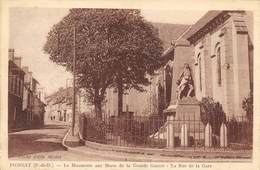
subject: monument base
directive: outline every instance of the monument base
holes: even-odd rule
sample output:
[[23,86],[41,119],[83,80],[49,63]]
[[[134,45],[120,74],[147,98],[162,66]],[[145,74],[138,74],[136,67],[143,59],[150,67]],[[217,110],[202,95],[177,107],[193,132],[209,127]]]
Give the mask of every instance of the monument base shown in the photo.
[[177,101],[176,111],[175,120],[200,120],[200,105],[198,100],[194,97],[186,97],[182,99]]
[[185,97],[180,100],[177,101],[176,105],[171,105],[166,109],[164,110],[164,114],[166,114],[168,119],[168,117],[173,117],[173,122],[174,136],[180,140],[180,145],[183,146],[187,146],[196,145],[204,140],[204,126],[200,118],[200,105],[198,100],[194,97]]
[[193,119],[200,120],[200,105],[198,100],[194,97],[185,97],[180,100],[178,100],[176,104],[171,104],[162,112],[166,115],[174,115],[176,121],[177,120],[189,119],[191,120]]

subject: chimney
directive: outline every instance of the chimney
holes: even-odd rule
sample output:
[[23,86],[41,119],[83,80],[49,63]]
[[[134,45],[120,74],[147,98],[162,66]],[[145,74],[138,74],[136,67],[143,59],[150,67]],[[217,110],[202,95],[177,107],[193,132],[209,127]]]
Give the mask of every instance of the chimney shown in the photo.
[[12,60],[13,62],[14,58],[14,54],[15,50],[13,49],[9,49],[9,60]]
[[24,82],[28,84],[30,82],[29,79],[29,70],[28,66],[23,66],[22,69],[25,73]]
[[14,57],[14,62],[20,69],[21,67],[21,57]]
[[27,66],[23,66],[22,69],[24,72],[28,74],[29,70],[29,67]]

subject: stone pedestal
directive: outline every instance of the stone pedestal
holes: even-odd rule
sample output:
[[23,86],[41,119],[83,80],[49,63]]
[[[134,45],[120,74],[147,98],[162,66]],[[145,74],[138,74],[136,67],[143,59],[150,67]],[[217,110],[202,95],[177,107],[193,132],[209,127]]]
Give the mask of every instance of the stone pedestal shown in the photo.
[[[181,140],[181,144],[186,144],[183,146],[190,146],[197,142],[199,140],[204,139],[204,127],[200,119],[200,106],[198,100],[194,97],[184,97],[184,98],[178,101],[177,102],[175,117],[177,129],[181,129],[185,124],[187,133],[186,138],[180,138]],[[182,141],[182,140],[186,140],[184,141]]]
[[167,147],[170,148],[174,148],[174,116],[172,115],[168,115],[167,118],[167,127],[166,125],[167,129]]
[[174,136],[179,138],[180,140],[180,145],[183,146],[189,146],[195,144],[199,141],[202,142],[199,140],[204,140],[204,126],[200,118],[200,105],[198,101],[195,97],[185,97],[180,100],[179,99],[175,105],[171,105],[163,112],[169,116],[169,115],[173,115],[174,119]]
[[186,97],[178,101],[177,102],[175,119],[178,120],[188,121],[193,120],[200,120],[200,107],[199,103],[195,97],[191,98],[190,97]]

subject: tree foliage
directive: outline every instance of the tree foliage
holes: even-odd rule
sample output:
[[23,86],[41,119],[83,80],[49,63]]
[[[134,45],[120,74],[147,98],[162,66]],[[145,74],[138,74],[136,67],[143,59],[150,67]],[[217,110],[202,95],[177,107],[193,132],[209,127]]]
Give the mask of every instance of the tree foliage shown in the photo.
[[221,124],[226,122],[226,115],[224,111],[223,110],[222,106],[219,102],[215,102],[213,98],[209,97],[203,97],[200,103],[201,107],[201,112],[200,114],[201,120],[205,126],[208,122],[212,126],[212,130],[213,134],[219,135],[220,131]]
[[253,93],[251,92],[248,97],[244,98],[244,100],[242,102],[242,107],[246,113],[247,118],[252,121],[253,119]]
[[89,102],[95,104],[96,109],[101,110],[101,104],[105,97],[105,93],[106,89],[115,86],[120,82],[123,89],[135,88],[140,91],[143,90],[142,85],[148,85],[150,80],[146,78],[146,74],[153,74],[153,71],[161,66],[160,57],[163,49],[161,40],[158,37],[158,33],[151,24],[144,20],[140,13],[140,10],[132,9],[71,9],[68,15],[64,17],[61,21],[54,25],[48,34],[44,49],[45,53],[49,54],[51,60],[59,65],[64,66],[68,71],[72,71],[73,51],[73,31],[75,27],[76,37],[75,47],[76,57],[76,71],[78,85],[86,90],[87,94],[87,98]]

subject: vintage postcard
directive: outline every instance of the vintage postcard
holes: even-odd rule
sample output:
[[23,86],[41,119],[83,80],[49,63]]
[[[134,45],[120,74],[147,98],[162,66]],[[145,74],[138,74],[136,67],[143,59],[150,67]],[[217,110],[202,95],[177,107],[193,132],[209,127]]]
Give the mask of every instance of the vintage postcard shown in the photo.
[[153,2],[143,1],[109,1],[49,1],[1,1],[1,87],[1,103],[0,170],[15,169],[85,169],[202,169],[259,169],[259,123],[258,95],[259,40],[259,1],[227,1],[222,3],[215,1],[186,1],[182,2],[172,1]]

